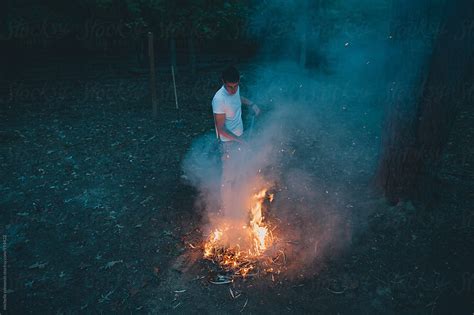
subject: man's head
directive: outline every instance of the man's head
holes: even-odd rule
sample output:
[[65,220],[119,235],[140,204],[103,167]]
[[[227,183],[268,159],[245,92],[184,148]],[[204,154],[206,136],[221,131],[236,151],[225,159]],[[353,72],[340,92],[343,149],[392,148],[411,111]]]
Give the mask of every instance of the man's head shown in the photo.
[[228,93],[232,95],[236,93],[239,85],[240,77],[239,71],[233,66],[228,66],[222,73],[222,80],[225,88]]

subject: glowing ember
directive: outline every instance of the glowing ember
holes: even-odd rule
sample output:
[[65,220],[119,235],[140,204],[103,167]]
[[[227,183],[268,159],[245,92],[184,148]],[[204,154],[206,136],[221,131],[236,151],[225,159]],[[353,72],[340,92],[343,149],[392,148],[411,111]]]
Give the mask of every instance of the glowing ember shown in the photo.
[[[270,261],[272,260],[263,256],[264,252],[271,246],[274,240],[270,230],[264,221],[264,217],[262,213],[262,205],[267,196],[267,190],[263,189],[252,197],[251,204],[249,211],[249,223],[245,225],[240,224],[232,224],[232,222],[224,222],[221,227],[215,229],[209,236],[204,246],[204,257],[218,264],[224,269],[228,271],[232,271],[237,275],[247,276],[250,271],[256,268],[256,263]],[[268,195],[269,201],[273,200],[273,195]],[[229,235],[235,236],[231,239]]]

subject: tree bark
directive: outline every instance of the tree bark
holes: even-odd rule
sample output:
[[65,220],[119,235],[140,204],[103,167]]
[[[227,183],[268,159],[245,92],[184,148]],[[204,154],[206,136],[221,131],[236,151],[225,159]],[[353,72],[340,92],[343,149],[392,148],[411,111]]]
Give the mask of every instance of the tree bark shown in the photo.
[[171,37],[170,42],[170,52],[171,64],[175,70],[176,72],[177,70],[177,64],[176,47],[176,39],[173,37]]
[[450,132],[452,124],[461,106],[469,106],[472,95],[469,94],[474,85],[473,76],[473,40],[474,30],[469,31],[469,26],[474,20],[474,3],[470,0],[461,0],[454,3],[447,3],[444,22],[440,28],[429,64],[429,70],[418,76],[419,83],[414,85],[422,93],[417,93],[417,89],[406,89],[396,94],[398,98],[392,105],[393,109],[386,129],[389,130],[384,140],[384,146],[376,177],[377,185],[382,188],[388,200],[394,203],[404,199],[411,199],[428,202],[433,191],[433,179],[436,173],[436,164],[440,157]]
[[189,54],[189,58],[191,74],[194,76],[196,73],[196,68],[197,70],[196,63],[196,52],[194,40],[193,35],[190,35],[188,38]]
[[307,55],[308,25],[309,24],[308,11],[308,1],[306,0],[302,3],[302,10],[300,21],[299,20],[300,25],[298,28],[301,35],[300,38],[300,45],[299,64],[301,68],[305,68],[306,65]]

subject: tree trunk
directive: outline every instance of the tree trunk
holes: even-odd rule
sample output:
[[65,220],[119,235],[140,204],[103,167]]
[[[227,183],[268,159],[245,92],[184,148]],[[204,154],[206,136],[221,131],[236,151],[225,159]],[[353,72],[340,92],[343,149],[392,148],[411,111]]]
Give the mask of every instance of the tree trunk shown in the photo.
[[[385,137],[383,151],[376,177],[377,183],[384,191],[388,199],[394,203],[404,199],[414,199],[427,203],[433,190],[432,181],[436,172],[436,166],[448,137],[452,124],[460,107],[468,104],[470,100],[467,93],[474,84],[472,68],[473,48],[473,32],[467,33],[466,24],[473,21],[474,15],[474,3],[470,0],[460,0],[455,3],[447,3],[445,11],[445,22],[440,29],[431,58],[426,76],[418,75],[418,86],[420,93],[416,93],[415,89],[401,89],[395,94],[398,98],[394,101],[393,108],[387,128],[388,133]],[[406,0],[397,2],[407,4]],[[464,36],[459,34],[464,31]],[[413,110],[411,104],[415,105]]]
[[170,52],[171,64],[175,70],[176,72],[177,70],[176,63],[177,58],[176,53],[176,41],[174,37],[173,36],[170,40]]
[[196,73],[196,52],[195,48],[194,39],[192,35],[191,34],[188,38],[189,56],[190,67],[191,73],[194,76]]
[[300,25],[298,28],[301,35],[300,40],[300,47],[299,64],[302,69],[306,66],[307,55],[308,25],[309,21],[308,14],[308,2],[309,1],[305,0],[302,5],[303,13],[302,11],[300,22],[299,20]]

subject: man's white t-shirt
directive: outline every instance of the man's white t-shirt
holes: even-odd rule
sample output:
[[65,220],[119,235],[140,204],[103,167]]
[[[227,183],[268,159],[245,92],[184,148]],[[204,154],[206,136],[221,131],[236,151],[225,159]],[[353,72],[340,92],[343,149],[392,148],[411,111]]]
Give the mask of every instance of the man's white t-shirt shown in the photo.
[[[228,92],[223,85],[216,93],[212,101],[213,114],[226,114],[225,127],[230,131],[236,135],[241,136],[243,132],[243,124],[241,114],[242,110],[241,110],[240,87],[238,87],[237,92],[231,96]],[[221,141],[230,141],[230,139],[221,135],[220,136]]]

